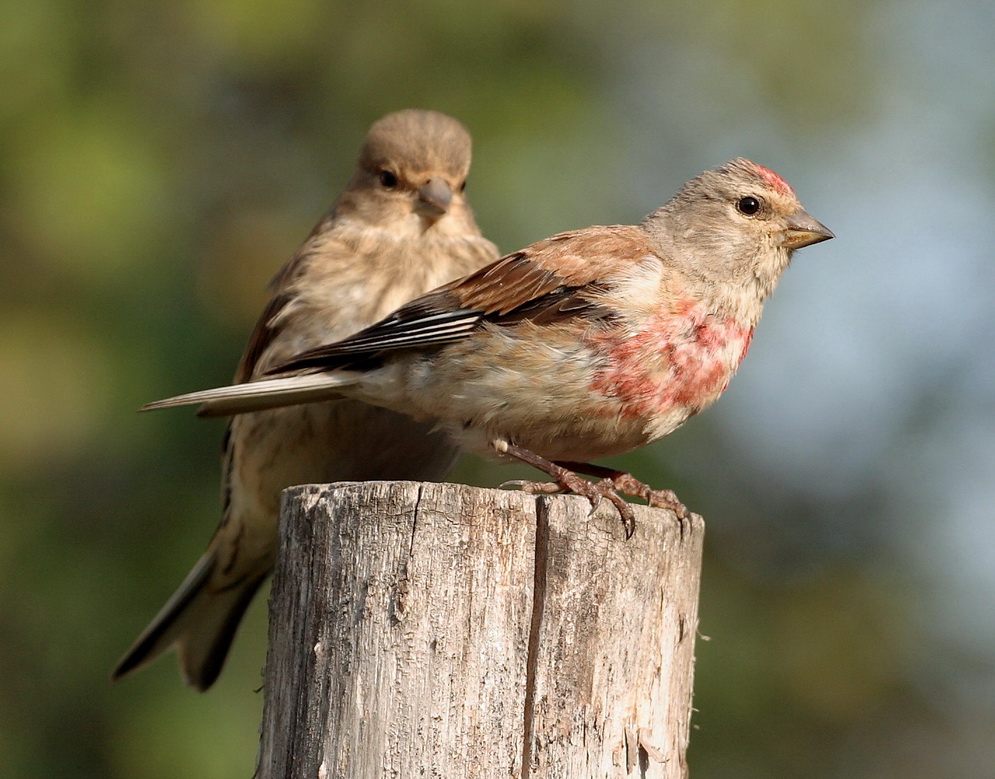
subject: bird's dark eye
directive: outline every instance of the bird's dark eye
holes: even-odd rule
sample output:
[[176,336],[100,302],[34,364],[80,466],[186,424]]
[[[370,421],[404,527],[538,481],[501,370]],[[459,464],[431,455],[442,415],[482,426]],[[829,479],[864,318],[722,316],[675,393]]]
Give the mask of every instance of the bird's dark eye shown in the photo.
[[753,196],[744,196],[739,199],[736,204],[737,210],[744,215],[749,216],[755,215],[761,210],[762,204],[760,200]]
[[388,170],[385,169],[380,171],[379,176],[379,180],[382,186],[387,189],[394,189],[398,184],[398,179],[396,174]]
[[466,188],[467,182],[466,178],[464,179],[459,188],[459,192],[464,192]]

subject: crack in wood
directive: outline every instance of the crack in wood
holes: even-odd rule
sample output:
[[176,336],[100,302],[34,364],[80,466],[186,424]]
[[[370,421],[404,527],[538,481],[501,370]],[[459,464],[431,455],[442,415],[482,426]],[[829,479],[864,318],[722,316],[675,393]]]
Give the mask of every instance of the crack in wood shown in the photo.
[[549,547],[549,518],[545,499],[539,496],[536,500],[536,519],[533,598],[526,664],[526,674],[523,729],[522,770],[521,775],[522,779],[529,779],[531,772],[532,753],[534,730],[535,687],[538,658],[539,640],[546,594],[546,581]]
[[415,540],[415,536],[418,524],[419,515],[424,493],[424,484],[418,484],[416,496],[412,513],[412,521],[408,557],[411,558],[413,554]]

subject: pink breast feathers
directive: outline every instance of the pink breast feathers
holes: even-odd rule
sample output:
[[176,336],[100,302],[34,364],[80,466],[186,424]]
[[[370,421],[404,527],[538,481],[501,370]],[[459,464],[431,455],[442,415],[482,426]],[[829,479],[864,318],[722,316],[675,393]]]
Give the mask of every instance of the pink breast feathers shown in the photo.
[[592,382],[592,390],[621,402],[623,416],[648,418],[678,410],[693,414],[711,404],[724,390],[748,349],[754,330],[731,319],[708,314],[700,304],[688,302],[671,311],[658,313],[649,319],[640,331],[627,337],[610,334],[593,335],[590,345],[600,357],[600,365]]

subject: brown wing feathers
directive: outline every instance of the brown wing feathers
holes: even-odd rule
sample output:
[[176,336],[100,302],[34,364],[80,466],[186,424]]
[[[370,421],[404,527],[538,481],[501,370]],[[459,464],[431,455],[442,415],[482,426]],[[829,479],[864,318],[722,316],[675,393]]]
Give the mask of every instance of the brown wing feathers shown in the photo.
[[[468,276],[445,285],[410,302],[382,321],[339,342],[309,350],[267,372],[274,375],[305,371],[317,371],[368,365],[381,352],[397,349],[442,345],[466,338],[483,322],[506,326],[526,319],[545,324],[598,307],[586,293],[605,288],[595,282],[599,272],[604,273],[603,263],[597,261],[605,251],[601,245],[606,239],[615,243],[624,239],[622,229],[611,227],[564,233],[507,256]],[[542,263],[547,252],[556,252],[558,272]],[[563,252],[563,243],[573,244],[570,252]]]
[[484,320],[499,323],[505,318],[522,319],[514,315],[516,310],[527,307],[538,313],[547,297],[566,290],[564,280],[556,274],[538,267],[522,253],[507,257],[470,276],[442,287],[410,302],[382,321],[339,342],[307,351],[270,371],[270,375],[310,370],[324,370],[349,367],[387,350],[447,344],[468,337]]

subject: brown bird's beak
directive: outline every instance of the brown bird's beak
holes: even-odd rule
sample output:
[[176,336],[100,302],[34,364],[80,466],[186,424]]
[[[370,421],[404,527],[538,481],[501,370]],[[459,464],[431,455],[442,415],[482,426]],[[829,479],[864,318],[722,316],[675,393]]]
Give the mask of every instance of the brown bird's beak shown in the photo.
[[781,246],[791,250],[799,249],[810,245],[830,239],[835,237],[833,233],[823,225],[812,217],[804,209],[800,209],[786,220],[787,227],[782,233]]
[[427,218],[434,220],[440,217],[447,212],[451,204],[453,194],[449,185],[442,178],[434,177],[418,189],[418,199],[415,207],[416,211]]

